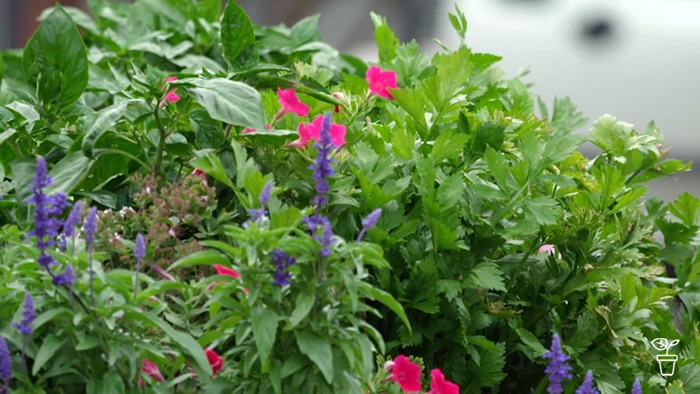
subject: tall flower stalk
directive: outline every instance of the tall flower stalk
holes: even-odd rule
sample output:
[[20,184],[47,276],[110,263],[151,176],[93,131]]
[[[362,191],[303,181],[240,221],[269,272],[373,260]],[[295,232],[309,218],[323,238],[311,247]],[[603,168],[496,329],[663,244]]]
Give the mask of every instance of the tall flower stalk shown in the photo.
[[25,363],[26,351],[28,339],[32,332],[31,324],[36,317],[33,298],[29,292],[25,293],[23,308],[22,319],[19,323],[15,323],[11,324],[23,335],[22,351],[21,354],[20,369],[20,373],[24,375],[25,367]]
[[137,261],[135,276],[134,281],[134,300],[137,297],[139,288],[139,275],[142,265],[143,260],[146,254],[146,245],[143,236],[139,233],[136,238],[135,242],[134,255]]
[[12,368],[12,362],[10,353],[6,342],[4,338],[0,335],[0,394],[4,394],[9,393],[9,388],[11,379],[13,375]]
[[545,370],[548,375],[549,383],[547,390],[550,394],[563,394],[562,381],[572,378],[571,371],[572,367],[565,362],[570,358],[563,353],[559,336],[555,333],[552,340],[550,350],[542,357],[550,360]]
[[89,272],[89,285],[90,289],[91,305],[95,307],[94,286],[93,254],[94,243],[97,226],[97,207],[92,207],[88,212],[85,221],[84,226],[85,240],[88,250]]

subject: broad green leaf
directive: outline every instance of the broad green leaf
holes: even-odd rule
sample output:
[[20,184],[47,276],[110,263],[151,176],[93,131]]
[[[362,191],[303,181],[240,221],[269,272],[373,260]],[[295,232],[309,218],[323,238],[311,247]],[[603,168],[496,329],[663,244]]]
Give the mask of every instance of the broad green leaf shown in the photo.
[[418,132],[424,139],[428,129],[425,112],[426,102],[424,93],[420,90],[402,89],[391,92],[395,99],[394,102],[406,111],[415,121],[418,127]]
[[96,143],[103,134],[115,125],[117,121],[122,115],[126,109],[128,101],[122,101],[99,111],[95,116],[94,120],[84,137],[81,146],[84,156],[91,159],[93,158],[93,150]]
[[225,9],[221,22],[221,45],[223,54],[230,67],[236,69],[249,64],[257,62],[258,55],[255,46],[255,34],[253,26],[250,19],[243,9],[237,5],[235,1],[229,1]]
[[83,155],[82,151],[77,151],[69,154],[60,160],[51,170],[49,174],[53,182],[47,189],[47,193],[63,192],[67,194],[71,192],[89,172],[92,164],[91,160]]
[[388,64],[396,57],[396,50],[399,44],[399,41],[395,34],[388,25],[386,18],[371,12],[370,16],[375,28],[374,35],[378,50],[379,60],[380,62]]
[[108,371],[101,379],[95,376],[90,379],[86,388],[86,392],[89,394],[123,394],[127,392],[122,378],[117,371]]
[[224,145],[226,142],[224,131],[220,121],[215,120],[210,117],[206,109],[200,108],[196,108],[190,112],[189,117],[195,136],[196,143],[199,148],[208,149],[217,149]]
[[279,321],[279,317],[273,309],[260,307],[256,307],[251,313],[251,317],[252,329],[261,363],[264,365],[269,358],[275,343],[276,334]]
[[311,310],[314,304],[315,298],[313,295],[306,293],[300,293],[297,297],[295,307],[289,319],[289,325],[284,329],[293,329],[300,323],[304,320]]
[[471,288],[482,288],[500,291],[506,291],[503,275],[503,272],[499,266],[492,262],[483,262],[478,264],[470,270],[468,277],[465,280],[465,284]]
[[167,270],[169,271],[179,267],[184,267],[198,265],[211,265],[215,264],[226,265],[230,264],[229,260],[226,256],[215,250],[206,250],[195,252],[177,260],[168,266]]
[[190,80],[195,87],[188,88],[199,104],[207,110],[212,118],[229,124],[261,129],[265,128],[261,97],[258,91],[247,84],[222,78]]
[[203,171],[217,180],[234,189],[233,183],[226,173],[226,172],[220,158],[213,152],[208,152],[207,154],[198,158],[191,162],[192,166]]
[[304,18],[300,20],[290,29],[289,34],[291,39],[293,40],[297,47],[313,42],[321,41],[320,31],[319,33],[318,25],[320,14],[316,14]]
[[56,5],[53,11],[41,24],[29,41],[24,51],[23,62],[23,68],[30,81],[37,86],[39,97],[45,104],[55,104],[60,108],[64,108],[76,101],[82,94],[87,86],[88,78],[88,66],[87,51],[77,28],[70,16],[60,5]]
[[294,333],[297,345],[302,354],[306,355],[320,370],[328,384],[332,384],[334,375],[333,366],[333,361],[331,343],[327,340],[321,337],[316,333],[304,330],[295,330]]
[[41,369],[56,353],[68,339],[66,336],[61,336],[54,334],[50,334],[43,338],[41,345],[34,360],[32,368],[32,375],[36,375]]

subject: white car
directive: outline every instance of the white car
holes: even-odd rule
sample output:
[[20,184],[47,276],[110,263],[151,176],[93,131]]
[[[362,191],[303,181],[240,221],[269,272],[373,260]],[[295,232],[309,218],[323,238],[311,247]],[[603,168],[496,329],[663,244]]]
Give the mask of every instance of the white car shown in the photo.
[[[700,24],[700,0],[457,0],[457,4],[468,20],[467,45],[477,52],[489,52],[503,57],[501,66],[509,76],[514,76],[527,67],[531,72],[522,79],[527,83],[534,83],[533,92],[550,105],[555,97],[569,96],[581,111],[592,121],[608,112],[620,120],[634,124],[638,131],[643,132],[647,123],[653,119],[665,138],[665,146],[672,146],[671,157],[700,161]],[[684,191],[700,196],[700,173],[681,174],[675,179],[661,179],[652,184],[651,193],[668,201]],[[452,48],[460,42],[447,19],[448,12],[454,12],[454,0],[439,1],[435,36]]]

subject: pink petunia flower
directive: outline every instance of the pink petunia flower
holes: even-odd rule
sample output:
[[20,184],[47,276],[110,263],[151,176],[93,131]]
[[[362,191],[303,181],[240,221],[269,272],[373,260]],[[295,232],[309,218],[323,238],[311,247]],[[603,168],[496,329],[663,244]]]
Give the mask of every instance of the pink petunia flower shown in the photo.
[[398,384],[404,392],[420,392],[422,388],[420,380],[421,378],[421,367],[417,364],[411,361],[405,355],[400,355],[394,359],[394,363],[391,368],[392,380]]
[[[298,127],[299,139],[292,142],[287,146],[295,148],[301,148],[308,145],[309,141],[314,140],[318,141],[320,138],[320,132],[322,127],[324,115],[319,115],[309,124],[300,123]],[[330,132],[331,134],[331,142],[333,145],[340,146],[345,144],[346,126],[338,124],[332,123]]]
[[552,255],[556,254],[558,259],[561,259],[562,257],[561,253],[557,253],[554,245],[550,244],[543,244],[543,245],[539,247],[538,252],[540,254],[544,253],[548,253]]
[[[174,92],[178,89],[177,88],[173,88],[167,92],[164,98],[164,101],[171,102],[176,102],[180,100],[180,96]],[[166,82],[170,82],[177,81],[177,76],[167,77]]]
[[444,376],[440,369],[433,369],[431,372],[431,385],[430,383],[431,391],[426,394],[459,394],[460,389],[458,385],[454,383],[445,380]]
[[[141,371],[156,381],[160,382],[164,381],[164,377],[161,372],[157,365],[148,359],[144,359],[141,369]],[[144,383],[140,377],[137,382],[139,387],[143,387]]]
[[376,66],[371,66],[366,73],[366,78],[368,82],[371,93],[386,98],[393,100],[394,98],[388,89],[398,89],[395,71],[382,71],[380,67]]
[[213,350],[205,347],[205,353],[209,362],[213,372],[212,377],[216,376],[219,371],[223,368],[224,363],[224,359]]
[[279,102],[282,107],[274,119],[278,120],[283,116],[288,113],[294,113],[301,117],[307,117],[310,107],[306,104],[301,102],[293,89],[282,89],[278,88],[277,93]]

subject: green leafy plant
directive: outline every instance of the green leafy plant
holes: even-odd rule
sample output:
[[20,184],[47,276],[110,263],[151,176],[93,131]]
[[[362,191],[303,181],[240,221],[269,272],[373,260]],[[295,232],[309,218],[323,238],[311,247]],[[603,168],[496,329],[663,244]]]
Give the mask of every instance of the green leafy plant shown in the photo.
[[[379,57],[377,65],[339,52],[321,40],[315,15],[290,26],[255,26],[236,2],[201,1],[138,0],[133,3],[89,1],[90,13],[59,5],[42,14],[42,23],[25,48],[0,53],[0,242],[3,250],[0,268],[0,336],[5,340],[12,379],[0,375],[0,388],[20,392],[356,392],[398,392],[403,388],[383,361],[403,356],[419,367],[413,387],[430,387],[419,371],[429,367],[464,392],[546,392],[545,353],[555,332],[575,376],[593,382],[602,394],[629,392],[635,382],[647,392],[694,392],[699,390],[697,233],[700,228],[700,200],[686,193],[670,204],[646,196],[646,182],[690,169],[690,164],[671,159],[653,122],[642,132],[608,114],[598,118],[588,134],[575,133],[587,123],[568,98],[545,103],[535,99],[521,80],[504,76],[495,55],[474,52],[467,46],[468,22],[458,9],[449,19],[462,38],[461,45],[428,57],[415,42],[400,43],[383,17],[372,14]],[[672,377],[659,375],[652,342],[658,337],[677,344],[678,362]],[[52,201],[53,233],[36,236],[39,188]],[[95,219],[82,232],[55,238],[82,214]],[[37,163],[45,163],[51,183],[37,186]],[[578,149],[586,141],[598,146],[600,153],[588,159]],[[27,293],[32,297],[36,318],[25,310]],[[563,384],[564,392],[573,392],[581,379]]]

